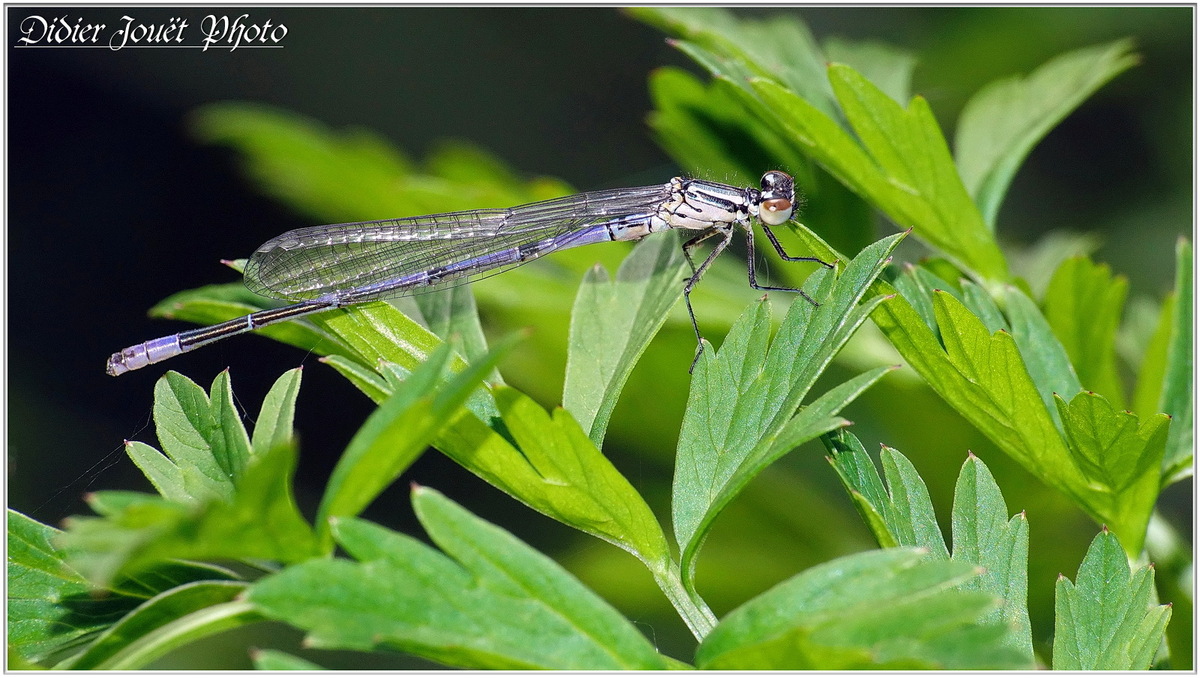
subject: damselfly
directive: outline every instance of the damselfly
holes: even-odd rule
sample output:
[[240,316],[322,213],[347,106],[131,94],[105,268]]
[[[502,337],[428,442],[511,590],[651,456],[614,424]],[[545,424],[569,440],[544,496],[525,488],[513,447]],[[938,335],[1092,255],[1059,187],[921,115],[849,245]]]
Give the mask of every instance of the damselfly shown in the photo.
[[[815,305],[814,301],[800,289],[758,285],[751,220],[757,220],[779,255],[786,261],[810,261],[833,267],[817,258],[789,256],[770,228],[790,220],[796,205],[793,177],[781,171],[764,173],[760,188],[743,188],[697,179],[675,178],[663,185],[594,191],[503,209],[484,209],[415,217],[302,228],[271,239],[253,253],[244,271],[245,285],[258,294],[296,303],[138,344],[111,355],[106,372],[114,377],[231,336],[306,315],[365,302],[430,292],[497,274],[557,250],[600,242],[638,240],[652,233],[678,228],[697,233],[682,245],[693,273],[684,286],[684,297],[699,345],[701,338],[689,294],[715,259],[731,242],[737,225],[746,235],[749,283],[756,289],[798,292]],[[690,255],[699,244],[711,238],[719,239],[711,253],[697,266]]]

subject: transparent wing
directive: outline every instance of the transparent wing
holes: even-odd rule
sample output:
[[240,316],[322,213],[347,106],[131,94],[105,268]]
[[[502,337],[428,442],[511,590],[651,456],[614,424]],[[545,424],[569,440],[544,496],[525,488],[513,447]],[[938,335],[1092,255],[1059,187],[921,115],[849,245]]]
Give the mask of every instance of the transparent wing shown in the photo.
[[[589,192],[505,209],[486,209],[406,218],[302,228],[285,233],[263,244],[251,257],[243,273],[248,289],[265,296],[296,301],[333,297],[362,301],[411,295],[457,285],[508,270],[547,253],[579,244],[587,227],[622,217],[650,214],[670,196],[670,184]],[[508,254],[530,245],[527,258],[516,259]]]

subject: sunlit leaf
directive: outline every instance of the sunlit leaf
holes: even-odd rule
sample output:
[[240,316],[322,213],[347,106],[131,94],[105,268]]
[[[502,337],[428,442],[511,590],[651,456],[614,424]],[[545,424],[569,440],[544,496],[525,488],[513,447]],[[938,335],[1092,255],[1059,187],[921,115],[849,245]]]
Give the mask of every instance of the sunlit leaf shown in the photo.
[[923,550],[902,548],[860,553],[813,567],[739,607],[724,618],[697,650],[698,668],[731,670],[980,669],[1019,668],[1027,665],[1022,656],[1003,644],[1004,625],[982,619],[995,606],[991,595],[960,590],[962,584],[979,574],[978,567],[947,560],[931,560]]
[[1143,566],[1131,575],[1126,553],[1114,535],[1105,530],[1094,539],[1080,567],[1075,583],[1060,575],[1056,588],[1053,666],[1055,670],[1082,671],[1112,670],[1119,671],[1143,671],[1149,668],[1162,640],[1171,612],[1170,605],[1155,606],[1152,566]]
[[1124,389],[1118,377],[1114,345],[1129,282],[1124,276],[1113,276],[1107,265],[1094,263],[1084,257],[1074,257],[1064,261],[1051,277],[1043,302],[1045,318],[1066,351],[1083,388],[1104,394],[1111,403],[1119,406],[1125,402]]
[[[773,341],[768,342],[770,326],[766,302],[761,302],[742,315],[715,355],[708,347],[696,367],[677,454],[672,511],[676,539],[681,548],[684,576],[690,576],[697,550],[716,515],[761,470],[800,443],[843,425],[831,412],[810,426],[803,411],[795,412],[820,374],[880,299],[858,305],[903,235],[882,239],[860,253],[837,279],[825,269],[813,274],[805,288],[821,305],[816,307],[803,298],[796,298]],[[883,374],[879,370],[848,391],[849,396]],[[805,423],[789,431],[794,416]]]
[[240,582],[194,582],[167,591],[145,602],[106,630],[83,654],[73,659],[67,668],[74,670],[126,670],[144,668],[147,663],[180,646],[225,630],[261,621],[261,615],[243,603],[233,603],[235,598],[246,591],[247,584]]
[[324,539],[329,518],[357,515],[402,473],[429,445],[467,399],[514,341],[510,340],[463,371],[446,379],[452,355],[448,345],[443,345],[424,363],[411,373],[371,415],[352,439],[331,476],[318,511],[318,531]]
[[589,670],[662,669],[666,665],[650,644],[627,620],[548,558],[536,552],[506,532],[474,516],[430,489],[417,488],[413,497],[418,516],[444,554],[415,539],[353,518],[335,523],[335,538],[356,560],[313,560],[262,580],[253,589],[248,600],[270,616],[307,630],[310,644],[325,648],[366,649],[387,646],[460,668]]
[[562,404],[579,422],[597,446],[601,445],[613,410],[623,387],[638,359],[665,321],[668,313],[680,298],[686,265],[677,240],[666,238],[654,238],[641,243],[622,264],[613,281],[601,267],[594,268],[584,279],[572,310],[569,346]]
[[1131,53],[1132,43],[1127,39],[1081,49],[1057,56],[1025,77],[1015,77],[993,82],[976,93],[963,109],[957,128],[955,143],[957,164],[965,185],[979,206],[987,224],[993,226],[1001,202],[1020,164],[1036,144],[1054,127],[1108,81],[1137,63],[1139,58]]

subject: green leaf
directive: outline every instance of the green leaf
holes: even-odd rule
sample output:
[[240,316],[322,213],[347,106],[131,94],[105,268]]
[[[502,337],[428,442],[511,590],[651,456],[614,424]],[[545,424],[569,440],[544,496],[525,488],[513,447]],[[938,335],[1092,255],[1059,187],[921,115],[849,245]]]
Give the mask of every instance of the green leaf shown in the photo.
[[764,455],[749,460],[742,469],[747,476],[754,476],[775,460],[804,443],[836,429],[848,426],[852,423],[836,415],[886,374],[895,370],[898,366],[882,366],[867,371],[831,388],[801,410],[786,423]]
[[952,529],[954,549],[952,559],[983,567],[981,576],[963,583],[963,589],[986,592],[1002,600],[1000,606],[984,617],[985,622],[1000,622],[1006,629],[1005,644],[1021,653],[1026,659],[1026,668],[1032,668],[1034,660],[1030,621],[1027,606],[1028,553],[1029,527],[1023,512],[1009,519],[1009,512],[1000,490],[987,466],[971,453],[964,464],[957,480],[952,515]]
[[902,104],[911,97],[911,84],[912,74],[917,62],[916,56],[912,52],[882,42],[870,41],[853,42],[837,37],[830,37],[824,41],[824,51],[829,62],[843,63],[851,67],[872,82],[896,102]]
[[946,549],[925,484],[907,459],[896,450],[884,447],[880,456],[887,480],[887,491],[857,438],[848,432],[826,437],[825,442],[834,454],[833,463],[860,511],[881,542],[922,547],[935,559],[948,559],[981,567],[982,574],[961,584],[961,590],[985,592],[1002,602],[983,617],[985,622],[998,624],[1005,629],[1003,643],[1025,657],[1026,668],[1033,665],[1032,639],[1026,602],[1027,588],[1028,526],[1023,513],[1011,518],[999,489],[986,466],[973,455],[969,455],[958,477],[952,514],[953,556]]
[[1013,340],[1028,373],[1037,389],[1048,412],[1057,420],[1057,411],[1054,405],[1054,395],[1072,397],[1083,389],[1063,346],[1054,335],[1047,321],[1031,300],[1015,286],[1004,286],[1003,295],[1007,305],[1007,315],[1010,320]]
[[265,397],[251,437],[251,445],[254,455],[266,454],[270,449],[280,446],[293,444],[293,425],[296,399],[298,395],[302,372],[300,368],[286,371],[272,386]]
[[[374,132],[359,128],[336,130],[292,112],[244,102],[224,102],[201,107],[192,114],[191,129],[202,142],[231,146],[240,152],[247,172],[264,191],[310,217],[326,223],[385,218],[487,207],[505,207],[568,193],[561,183],[540,178],[521,184],[510,173],[498,171],[499,165],[492,157],[460,143],[433,151],[424,171]],[[464,182],[465,172],[479,170],[473,183]]]
[[846,556],[805,571],[732,611],[702,643],[697,652],[697,668],[723,670],[984,669],[1019,668],[1026,665],[1018,653],[1002,645],[1003,625],[982,620],[995,603],[990,595],[960,590],[961,584],[979,574],[979,569],[965,563],[929,559],[925,550],[900,548]]
[[751,82],[765,110],[770,111],[782,133],[850,189],[885,212],[898,226],[912,226],[919,237],[938,247],[964,267],[985,278],[1004,280],[1008,277],[1004,259],[957,176],[943,138],[923,99],[916,97],[907,112],[847,66],[832,65],[829,74],[842,106],[863,145],[826,115],[794,93],[769,80],[761,79]]
[[[989,332],[993,333],[999,330],[1014,332],[1014,323],[1010,323],[1003,315],[996,303],[984,289],[968,280],[960,280],[961,288],[961,295],[954,295],[982,321]],[[1034,328],[1026,327],[1035,323],[1037,319],[1030,319],[1022,324],[1028,335],[1041,328]],[[953,294],[953,287],[947,290]],[[916,270],[925,271],[924,267]],[[1045,339],[1039,335],[1037,339]],[[1026,314],[1030,312],[1026,307]]]
[[1152,334],[1146,342],[1133,397],[1133,410],[1143,416],[1158,413],[1167,367],[1176,312],[1176,296],[1173,290],[1165,296],[1160,307],[1157,308],[1157,321]]
[[414,539],[356,519],[336,521],[335,537],[356,560],[313,560],[263,579],[253,587],[248,600],[266,614],[309,631],[308,643],[315,647],[360,649],[387,646],[456,667],[517,670],[542,669],[575,670],[666,669],[663,659],[630,623],[551,560],[529,548],[507,532],[476,517],[432,490],[419,488],[414,491],[414,505],[420,520],[444,554]]
[[402,473],[424,451],[479,384],[484,375],[492,371],[499,360],[514,342],[514,337],[463,371],[447,379],[447,373],[452,357],[449,345],[444,344],[374,411],[352,439],[331,476],[319,509],[317,522],[322,540],[328,539],[327,528],[329,518],[357,515]]
[[[481,360],[488,352],[487,343],[479,318],[474,296],[469,285],[461,285],[411,297],[420,309],[429,330],[446,342],[454,344],[468,361]],[[504,383],[498,371],[493,370],[487,379],[494,383]]]
[[1105,530],[1094,539],[1080,567],[1075,584],[1060,574],[1056,587],[1053,665],[1054,670],[1087,671],[1103,670],[1143,671],[1148,669],[1161,643],[1171,612],[1170,605],[1154,606],[1153,566],[1143,566],[1131,575],[1127,557],[1115,535]]
[[189,503],[197,499],[187,488],[183,470],[161,452],[147,444],[136,441],[126,441],[125,446],[126,453],[138,468],[143,472],[159,494],[166,499],[179,503]]
[[329,356],[321,359],[321,362],[329,365],[361,391],[376,404],[382,403],[391,393],[391,388],[379,373],[365,367],[356,361],[348,360],[341,356]]
[[562,406],[575,417],[598,448],[602,444],[609,420],[621,391],[638,359],[664,323],[669,312],[682,295],[681,279],[685,277],[685,262],[677,242],[667,238],[653,238],[640,243],[621,265],[614,280],[610,281],[604,269],[598,265],[585,276],[572,310],[568,353]]
[[893,195],[893,205],[879,205],[901,226],[912,226],[918,236],[930,242],[966,268],[987,279],[1004,280],[1009,276],[1004,259],[958,175],[940,128],[923,97],[914,97],[906,110],[851,68],[834,64],[829,69],[830,81],[849,122],[887,181],[901,190]]
[[1087,483],[1076,469],[1065,444],[1036,386],[1030,378],[1012,335],[1001,330],[991,335],[980,319],[946,291],[935,291],[933,295],[933,308],[941,338],[935,336],[906,299],[894,297],[880,305],[873,316],[876,323],[905,359],[943,400],[966,418],[1008,454],[1043,481],[1064,491],[1095,516],[1101,513],[1087,501]]
[[1176,253],[1175,310],[1172,317],[1167,364],[1160,401],[1160,411],[1173,417],[1164,460],[1164,468],[1167,480],[1172,481],[1190,474],[1193,458],[1194,425],[1193,352],[1194,347],[1192,245],[1188,240],[1181,238],[1177,244]]
[[215,427],[211,436],[212,456],[219,464],[226,477],[237,480],[242,474],[251,454],[251,444],[234,402],[228,370],[217,375],[211,388],[210,406]]
[[[757,303],[737,321],[716,356],[707,347],[695,371],[678,447],[673,492],[673,523],[687,585],[691,576],[695,555],[717,513],[762,469],[800,443],[845,424],[826,407],[814,409],[814,422],[792,424],[796,411],[821,372],[880,300],[876,298],[858,305],[903,234],[869,245],[837,279],[826,269],[815,272],[806,286],[811,296],[821,302],[819,308],[797,296],[773,342],[767,343],[770,327],[767,302]],[[841,404],[883,373],[878,370],[834,400]]]
[[[358,362],[366,368],[375,369],[380,361],[394,363],[410,370],[414,369],[427,358],[442,342],[437,336],[383,301],[356,305],[349,309],[340,309],[312,316],[311,322],[342,341],[354,352],[344,356]],[[462,358],[455,358],[452,369],[460,370],[466,365]]]
[[648,115],[648,122],[658,141],[691,176],[713,177],[728,183],[756,185],[767,161],[800,173],[808,162],[768,125],[746,125],[747,110],[730,89],[737,87],[728,80],[718,79],[707,85],[688,72],[666,66],[651,73],[649,84],[654,110]]
[[893,532],[894,519],[891,515],[891,502],[886,488],[857,437],[843,430],[822,436],[822,441],[830,451],[832,456],[826,458],[833,466],[856,509],[882,549],[899,546],[899,540]]
[[7,515],[8,564],[7,569],[7,637],[9,650],[32,662],[52,661],[69,651],[78,648],[96,634],[109,626],[140,602],[140,598],[121,594],[93,597],[94,587],[63,560],[63,551],[54,544],[62,532],[9,509]]
[[[1158,486],[1149,474],[1143,474],[1123,485],[1111,485],[1111,478],[1089,475],[1087,459],[1099,459],[1118,436],[1112,432],[1125,429],[1137,417],[1128,413],[1120,415],[1105,401],[1103,412],[1092,405],[1070,425],[1064,420],[1066,410],[1055,395],[1060,392],[1070,394],[1079,386],[1072,378],[1065,352],[1032,302],[1013,286],[1004,290],[1014,333],[999,331],[990,335],[983,322],[950,294],[935,291],[932,299],[941,342],[904,298],[888,299],[875,314],[876,323],[909,363],[941,397],[1038,478],[1064,492],[1099,523],[1118,529],[1129,548],[1140,548]],[[1123,452],[1118,458],[1138,458],[1148,450],[1148,437],[1136,451]]]
[[1020,164],[1036,144],[1055,126],[1109,80],[1137,63],[1138,57],[1130,52],[1133,44],[1128,39],[1081,49],[1055,57],[1025,78],[1015,77],[993,82],[976,93],[965,106],[958,122],[955,143],[959,171],[968,190],[979,206],[987,224],[994,225],[999,206]]
[[1168,418],[1163,415],[1150,416],[1140,423],[1138,416],[1127,411],[1119,411],[1101,395],[1085,391],[1072,399],[1069,404],[1061,397],[1056,400],[1066,426],[1067,438],[1082,470],[1094,482],[1099,483],[1118,493],[1149,474],[1157,481],[1161,457],[1167,438]]
[[[386,379],[388,370],[398,370],[403,374],[411,373],[444,343],[438,337],[390,305],[380,302],[356,305],[352,308],[325,314],[313,320],[354,350],[355,357],[350,360],[337,360],[334,365],[369,396],[379,402],[395,388]],[[496,415],[496,408],[490,392],[480,387],[468,396],[467,407],[481,417],[489,418]],[[453,354],[450,359],[451,371],[457,373],[466,369],[467,364],[459,355]],[[369,376],[372,371],[385,378],[381,381]]]
[[826,114],[835,117],[839,115],[823,71],[828,60],[805,24],[795,15],[779,15],[760,20],[744,20],[721,8],[642,7],[628,11],[636,18],[685,39],[674,44],[717,77],[725,76],[743,88],[750,77],[771,77],[810,101]]
[[1125,276],[1113,276],[1108,265],[1092,263],[1088,258],[1080,256],[1065,259],[1050,279],[1043,302],[1045,317],[1055,335],[1062,344],[1083,387],[1102,394],[1118,407],[1125,402],[1124,391],[1118,376],[1115,352],[1115,340],[1128,288]]
[[126,452],[164,498],[181,503],[194,503],[213,496],[228,497],[252,454],[261,456],[272,445],[290,443],[295,400],[300,383],[300,372],[298,368],[282,375],[266,396],[251,443],[236,411],[227,372],[222,372],[214,381],[211,402],[196,384],[180,374],[169,371],[156,383],[154,408],[157,433],[166,455],[141,442],[126,442]]
[[822,438],[833,455],[830,460],[859,511],[872,530],[881,546],[906,546],[923,548],[936,558],[949,558],[949,553],[937,523],[926,485],[907,458],[892,448],[883,447],[880,456],[887,482],[886,489],[877,471],[856,436],[845,431]]
[[263,620],[262,616],[245,604],[234,602],[234,598],[247,590],[247,584],[238,582],[193,582],[167,591],[145,602],[106,630],[87,650],[64,667],[73,670],[128,670],[142,668],[151,661],[182,645],[216,633]]
[[[155,384],[154,419],[158,437],[164,452],[181,470],[184,487],[193,498],[205,498],[212,496],[228,497],[232,490],[234,479],[214,454],[214,448],[223,445],[222,433],[217,430],[218,423],[208,397],[199,386],[179,373],[168,371]],[[240,420],[235,425],[241,427]]]
[[661,528],[645,501],[634,488],[600,452],[573,418],[559,407],[550,415],[530,398],[513,389],[499,388],[495,394],[504,425],[516,448],[496,432],[491,430],[477,438],[481,431],[457,427],[446,432],[436,444],[450,456],[497,487],[542,513],[629,551],[660,577],[670,559],[669,550]]
[[180,504],[140,493],[95,493],[89,503],[105,517],[75,517],[68,519],[68,529],[59,539],[71,565],[93,583],[104,587],[123,573],[135,574],[154,568],[171,559],[261,559],[295,562],[320,554],[313,532],[300,514],[291,492],[291,479],[296,464],[294,449],[285,446],[253,459],[228,499],[215,497],[199,504]]
[[497,416],[484,418],[478,411],[461,411],[434,441],[434,446],[466,469],[540,513],[606,541],[634,555],[647,566],[662,589],[675,600],[681,601],[666,538],[657,520],[643,498],[599,450],[569,413],[558,407],[551,416],[534,401],[517,390],[501,386],[494,389]]
[[1104,510],[1110,528],[1123,538],[1132,556],[1140,553],[1145,533],[1160,487],[1160,472],[1162,456],[1168,439],[1168,416],[1155,414],[1142,421],[1134,413],[1118,411],[1102,396],[1087,391],[1074,397],[1069,403],[1060,397],[1055,399],[1064,424],[1073,459],[1090,484],[1100,501],[1107,501]]

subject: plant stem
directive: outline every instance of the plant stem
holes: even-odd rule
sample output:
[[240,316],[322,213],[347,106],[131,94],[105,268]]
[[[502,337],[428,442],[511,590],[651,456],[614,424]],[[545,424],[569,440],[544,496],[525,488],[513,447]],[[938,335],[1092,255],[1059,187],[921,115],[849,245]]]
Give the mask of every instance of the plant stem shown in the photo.
[[654,579],[698,641],[702,641],[716,624],[717,620],[713,613],[698,595],[693,596],[683,584],[679,576],[677,565],[673,561],[665,571],[654,571]]
[[144,668],[147,663],[182,645],[222,631],[260,621],[265,618],[249,603],[241,600],[210,606],[172,621],[144,634],[93,668],[104,670],[132,670]]

